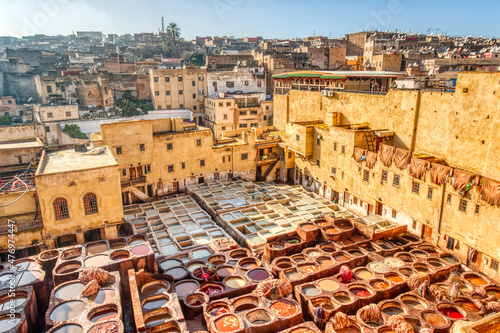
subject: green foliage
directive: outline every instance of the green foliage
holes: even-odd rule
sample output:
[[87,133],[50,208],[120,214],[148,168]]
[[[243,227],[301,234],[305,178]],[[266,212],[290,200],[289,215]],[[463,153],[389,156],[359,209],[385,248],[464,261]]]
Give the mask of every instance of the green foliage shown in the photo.
[[182,61],[182,64],[191,65],[192,65],[200,67],[205,65],[205,59],[203,54],[199,52],[192,52],[187,58]]
[[168,38],[163,48],[164,56],[169,57],[177,57],[179,56],[179,52],[177,42],[181,35],[180,32],[181,30],[179,26],[174,22],[170,22],[172,23],[169,23],[166,29],[167,38]]
[[269,116],[267,122],[268,120],[268,126],[273,126],[273,115],[271,115]]
[[122,108],[122,116],[129,117],[146,113],[149,111],[154,109],[151,103],[145,100],[140,100],[136,98],[132,95],[130,90],[126,90],[121,98],[117,103],[118,107]]
[[80,139],[88,139],[87,135],[85,133],[81,132],[81,130],[79,126],[75,124],[70,125],[66,124],[63,130],[63,132],[66,132],[71,138]]
[[10,125],[12,124],[12,120],[10,116],[7,114],[8,115],[4,115],[0,116],[0,125]]

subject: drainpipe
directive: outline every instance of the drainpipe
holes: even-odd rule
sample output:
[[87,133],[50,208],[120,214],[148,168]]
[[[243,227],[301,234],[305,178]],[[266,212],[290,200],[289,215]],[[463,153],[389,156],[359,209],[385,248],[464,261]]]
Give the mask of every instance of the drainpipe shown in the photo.
[[438,235],[441,235],[441,233],[442,217],[443,213],[445,200],[445,196],[446,190],[445,192],[446,186],[446,184],[449,177],[449,174],[448,174],[443,185],[443,190],[441,203],[439,215],[438,225],[437,232],[438,230]]
[[419,116],[421,103],[421,97],[422,93],[419,91],[416,93],[418,94],[417,98],[416,109],[414,119],[414,126],[411,143],[410,151],[413,151],[415,147],[416,141],[416,137],[418,125]]

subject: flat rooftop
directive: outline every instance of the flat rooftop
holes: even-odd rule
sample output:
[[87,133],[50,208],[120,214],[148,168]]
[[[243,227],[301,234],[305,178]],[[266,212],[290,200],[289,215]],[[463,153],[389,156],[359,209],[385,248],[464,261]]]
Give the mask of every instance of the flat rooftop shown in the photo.
[[272,77],[276,79],[278,78],[301,77],[312,77],[326,79],[342,79],[352,77],[401,77],[406,74],[403,72],[375,71],[294,71],[296,72],[291,72],[275,75]]
[[[78,171],[118,165],[116,160],[107,146],[103,146],[85,153],[81,152],[76,152],[73,148],[69,149],[47,152],[44,159],[42,159],[42,164],[37,172],[37,175],[44,174],[50,174],[74,171]],[[102,148],[99,154],[97,153],[99,148]]]
[[29,142],[6,143],[0,143],[0,150],[8,150],[19,149],[38,148],[42,148],[44,147],[43,143],[36,141],[31,141]]

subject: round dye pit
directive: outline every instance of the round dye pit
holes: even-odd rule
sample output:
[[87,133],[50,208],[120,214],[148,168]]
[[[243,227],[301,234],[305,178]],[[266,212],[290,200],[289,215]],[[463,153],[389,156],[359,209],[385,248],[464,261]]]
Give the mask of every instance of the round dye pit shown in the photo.
[[365,269],[360,269],[355,272],[356,277],[363,280],[368,280],[372,278],[373,277],[373,273]]
[[147,283],[142,287],[141,291],[142,295],[146,297],[149,296],[157,295],[168,291],[168,287],[167,284],[162,281],[155,281]]
[[322,248],[320,249],[324,252],[330,253],[338,251],[335,248],[329,245],[323,245],[319,247]]
[[224,281],[225,285],[231,288],[235,289],[242,288],[246,283],[244,279],[236,276],[237,277],[230,277],[228,278]]
[[208,310],[208,314],[211,316],[219,316],[224,314],[228,314],[230,312],[230,308],[225,304],[219,304],[211,306]]
[[415,273],[414,272],[412,269],[407,268],[403,268],[399,270],[400,273],[406,276],[410,276]]
[[248,313],[247,313],[246,317],[249,322],[253,325],[264,325],[272,321],[272,318],[268,312],[264,310],[260,309],[259,310],[255,310]]
[[121,249],[125,247],[126,245],[126,243],[124,242],[118,242],[114,243],[110,245],[110,249],[115,250]]
[[290,301],[285,300],[281,300],[274,303],[270,307],[273,312],[279,316],[283,317],[287,317],[291,316],[295,314],[297,310],[296,306]]
[[352,301],[352,299],[345,293],[338,293],[333,296],[336,301],[342,304],[351,303]]
[[315,250],[309,250],[305,252],[306,255],[312,257],[317,257],[321,255],[321,253],[319,251]]
[[373,280],[375,281],[371,281],[370,284],[372,287],[378,290],[382,290],[388,288],[389,288],[390,284],[388,282],[381,280]]
[[177,293],[180,298],[184,297],[190,294],[195,292],[199,288],[199,284],[195,281],[182,281],[175,285],[175,288]]
[[361,287],[353,287],[355,288],[350,288],[349,291],[353,294],[358,297],[368,297],[372,295],[372,294],[370,291],[365,288]]
[[72,298],[80,296],[81,293],[85,287],[85,285],[81,283],[77,282],[78,283],[73,283],[63,286],[56,290],[55,295],[56,298],[63,299],[72,299]]
[[454,257],[450,255],[445,255],[441,257],[441,259],[449,263],[450,264],[455,264],[459,262],[459,260]]
[[466,280],[475,285],[480,285],[478,286],[486,285],[487,283],[485,280],[476,275],[471,275],[466,277]]
[[302,224],[301,223],[300,228],[306,231],[314,230],[318,228],[313,224],[309,223],[305,223],[307,224]]
[[183,267],[174,267],[164,272],[165,275],[170,275],[175,280],[179,280],[185,277],[188,273],[187,269],[186,269]]
[[348,327],[338,330],[335,331],[338,333],[359,333],[361,332],[357,327],[353,326],[348,326]]
[[382,309],[382,312],[385,313],[390,316],[395,315],[404,315],[404,311],[398,306],[389,306]]
[[144,243],[145,239],[143,238],[133,238],[129,240],[129,245],[132,246],[140,245],[140,244]]
[[301,265],[297,267],[302,270],[305,274],[312,274],[318,271],[319,269],[316,265],[310,264],[306,264],[308,265]]
[[285,273],[285,276],[290,280],[299,280],[303,278],[304,276],[295,269],[294,269],[290,271]]
[[[146,319],[144,321],[147,328],[157,326],[166,322],[172,319],[172,317],[170,313],[169,312],[165,312],[165,313],[158,314],[150,317]],[[178,331],[177,328],[176,331]]]
[[235,273],[235,269],[231,267],[227,266],[226,267],[222,267],[218,269],[217,269],[216,273],[217,275],[221,280],[234,274]]
[[248,253],[246,251],[242,250],[236,250],[230,253],[230,257],[235,259],[239,259],[248,257]]
[[487,288],[486,291],[489,296],[493,296],[498,300],[500,300],[500,288],[492,287],[494,288]]
[[90,257],[84,260],[84,266],[88,268],[89,267],[99,267],[105,265],[109,263],[109,257],[106,255],[95,255],[97,256]]
[[465,317],[456,309],[452,307],[440,307],[442,308],[438,308],[438,311],[444,315],[452,319],[461,319]]
[[13,320],[9,317],[3,317],[1,318],[0,319],[0,332],[6,332],[10,331],[13,327],[17,326],[21,321],[21,318],[17,317],[16,316]]
[[76,317],[85,310],[85,303],[81,301],[71,301],[69,302],[63,303],[54,308],[50,315],[50,319],[54,321],[59,321],[61,322],[69,320]]
[[88,297],[89,302],[91,303],[98,304],[102,304],[109,303],[113,301],[115,297],[115,291],[111,289],[100,289],[97,294]]
[[225,256],[220,255],[216,255],[211,257],[208,259],[208,262],[215,266],[217,266],[222,265],[226,263],[226,259]]
[[93,255],[100,254],[108,250],[108,246],[106,242],[100,242],[98,243],[94,243],[87,246],[86,250],[87,256],[91,256]]
[[306,257],[302,255],[295,255],[290,258],[296,263],[298,263],[306,261]]
[[147,245],[138,245],[140,246],[136,246],[131,249],[132,254],[139,256],[148,254],[149,252],[150,254],[150,247]]
[[473,303],[466,300],[455,300],[455,304],[461,307],[468,312],[470,312],[475,313],[480,312],[480,308],[479,308]]
[[59,251],[57,250],[48,250],[39,254],[39,258],[42,260],[49,260],[54,259],[59,256]]
[[57,328],[52,332],[54,333],[79,333],[83,332],[83,328],[81,326],[74,324],[70,324],[66,325],[63,325]]
[[19,293],[15,293],[17,294],[13,297],[8,297],[8,293],[2,301],[0,301],[0,311],[6,311],[12,309],[10,308],[18,307],[24,304],[24,303],[27,299],[27,296],[25,296]]
[[322,289],[326,291],[334,291],[338,289],[339,289],[340,285],[335,281],[331,279],[325,279],[327,280],[322,280],[318,282],[318,286]]
[[193,307],[198,307],[204,304],[205,302],[205,298],[203,294],[199,293],[195,293],[186,297],[186,304],[187,304]]
[[330,299],[326,297],[319,297],[317,298],[312,300],[312,304],[313,308],[321,307],[322,308],[326,311],[331,311],[335,310],[335,307],[331,300],[332,299]]
[[21,277],[20,277],[18,282],[17,285],[19,287],[23,286],[28,285],[41,278],[42,277],[42,273],[39,271],[24,271],[21,273]]
[[408,308],[418,310],[422,310],[426,309],[426,305],[417,299],[412,297],[402,298],[402,303],[406,305]]
[[261,281],[266,280],[270,276],[268,272],[266,270],[262,269],[253,269],[248,272],[248,277],[253,280],[256,281]]
[[293,267],[290,261],[291,260],[285,259],[283,260],[277,260],[276,263],[276,267],[280,268],[281,269],[285,269]]
[[447,323],[446,319],[442,316],[434,312],[426,312],[422,314],[422,318],[429,324],[437,327],[446,325]]
[[321,257],[317,258],[317,260],[320,265],[324,267],[328,267],[333,265],[333,261],[330,258],[326,257]]
[[[170,259],[160,263],[160,268],[164,271],[165,271],[171,268],[178,267],[182,266],[183,265],[182,261],[174,259]],[[201,264],[200,265],[201,267]],[[189,268],[188,269],[189,271]]]
[[89,320],[92,322],[97,323],[95,322],[100,322],[116,318],[118,315],[117,309],[113,308],[106,308],[101,310],[97,309],[92,315],[89,316]]
[[409,253],[413,254],[415,257],[420,258],[426,258],[430,255],[429,254],[423,251],[417,250],[415,250]]
[[237,317],[233,315],[225,315],[218,319],[214,322],[216,329],[220,332],[231,332],[239,329],[240,327],[240,323]]
[[404,282],[404,279],[400,276],[396,274],[388,274],[384,277],[388,280],[395,283],[399,283]]
[[338,228],[331,227],[326,228],[322,229],[324,230],[326,234],[331,236],[336,235],[340,233],[340,230],[336,229]]
[[201,288],[200,291],[208,295],[208,296],[212,296],[220,294],[223,292],[223,288],[220,286],[212,285],[208,285]]
[[286,246],[283,243],[279,242],[274,242],[269,244],[270,248],[274,249],[275,250],[279,250],[284,248]]
[[191,264],[187,264],[187,268],[190,273],[192,273],[204,265],[201,263],[189,263]]
[[168,298],[165,296],[161,296],[163,297],[154,297],[146,299],[143,304],[142,307],[144,311],[145,312],[161,308],[163,306],[168,302]]
[[256,308],[257,308],[257,305],[253,303],[244,303],[235,307],[235,312],[237,313],[249,310]]
[[78,261],[73,261],[69,262],[63,263],[57,266],[55,270],[56,274],[65,274],[73,272],[81,268],[82,264]]
[[192,252],[192,256],[194,260],[204,258],[211,255],[211,253],[206,249],[200,249]]
[[308,286],[304,288],[303,287],[302,291],[305,295],[310,296],[316,296],[322,293],[321,292],[321,291],[316,288],[317,287],[312,286]]
[[349,258],[343,254],[337,254],[333,256],[333,260],[334,259],[338,262],[344,262],[350,260],[350,258]]
[[351,222],[345,221],[335,221],[335,226],[343,230],[348,230],[352,228],[354,227],[349,223]]
[[349,253],[349,254],[355,257],[363,256],[363,253],[361,251],[357,250],[352,250],[347,252]]
[[83,252],[81,247],[78,247],[70,249],[64,251],[61,255],[61,258],[64,260],[68,260],[76,258],[82,255],[82,251]]
[[130,252],[126,250],[117,250],[110,254],[110,258],[113,260],[117,261],[124,260],[128,259],[130,256]]

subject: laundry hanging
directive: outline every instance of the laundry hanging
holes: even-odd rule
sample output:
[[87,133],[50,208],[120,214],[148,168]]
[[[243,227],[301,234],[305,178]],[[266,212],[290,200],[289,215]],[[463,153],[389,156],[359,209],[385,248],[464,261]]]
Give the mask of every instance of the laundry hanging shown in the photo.
[[491,179],[485,178],[483,182],[481,193],[481,198],[488,203],[492,205],[500,205],[500,182]]
[[369,169],[373,169],[376,163],[378,156],[376,153],[369,151],[367,151],[366,154],[366,165]]
[[408,172],[411,176],[420,180],[424,179],[425,172],[428,168],[429,162],[421,159],[416,158],[412,158],[410,164]]
[[388,167],[392,162],[395,152],[395,147],[390,146],[385,144],[381,144],[379,152],[380,156],[380,160],[384,165]]
[[412,152],[408,150],[399,148],[395,148],[394,160],[395,164],[399,169],[403,169],[407,167],[410,162],[412,156]]
[[357,161],[355,162],[360,162],[365,155],[365,150],[361,149],[362,148],[355,147],[354,150],[352,157]]
[[447,166],[442,165],[442,164],[435,163],[431,163],[430,176],[431,181],[435,184],[438,185],[442,185],[446,182],[446,177],[452,173],[453,169]]
[[468,172],[457,169],[455,169],[454,172],[454,180],[452,185],[456,191],[460,191],[464,190],[467,185],[471,182],[475,175]]

